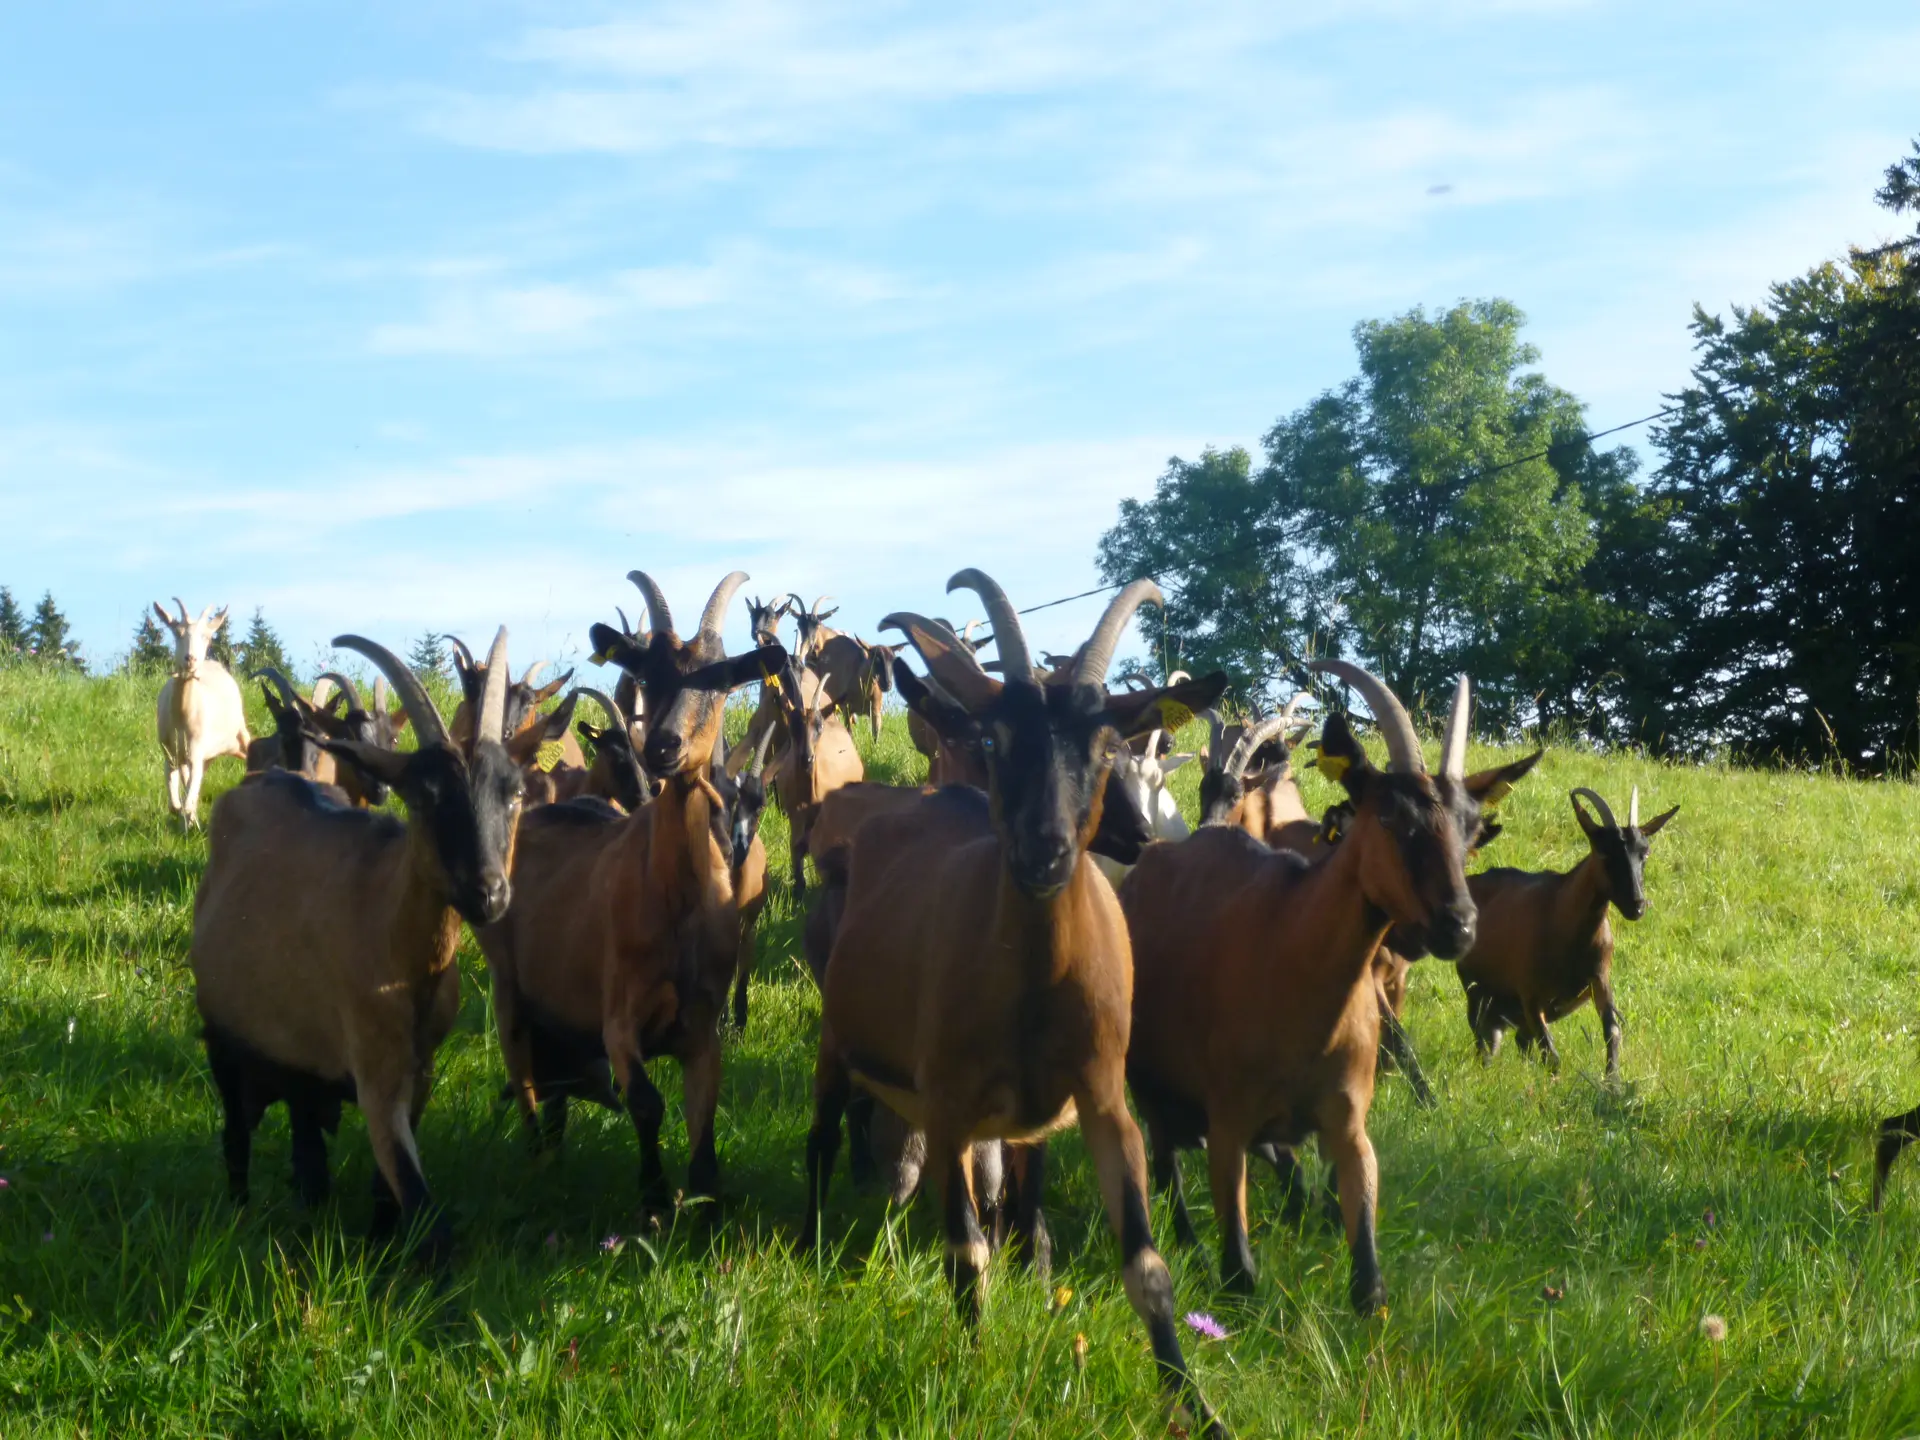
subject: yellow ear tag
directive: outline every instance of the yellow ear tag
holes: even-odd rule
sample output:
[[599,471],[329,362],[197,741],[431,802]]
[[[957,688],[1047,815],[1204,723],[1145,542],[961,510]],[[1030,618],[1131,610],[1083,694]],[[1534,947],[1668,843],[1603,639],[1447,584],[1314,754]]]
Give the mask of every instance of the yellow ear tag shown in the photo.
[[1346,756],[1329,753],[1323,750],[1318,757],[1316,764],[1321,774],[1336,783],[1340,781],[1350,766],[1350,760]]
[[1194,712],[1184,705],[1168,700],[1162,700],[1159,707],[1161,727],[1169,732],[1176,732],[1184,728],[1194,720]]
[[763,684],[769,688],[777,692],[781,689],[781,683],[778,674],[771,671],[763,670]]
[[563,744],[556,739],[542,743],[538,751],[536,760],[537,768],[544,773],[550,773],[563,757]]
[[602,650],[591,655],[591,663],[598,665],[602,665],[608,663],[612,656],[611,650]]

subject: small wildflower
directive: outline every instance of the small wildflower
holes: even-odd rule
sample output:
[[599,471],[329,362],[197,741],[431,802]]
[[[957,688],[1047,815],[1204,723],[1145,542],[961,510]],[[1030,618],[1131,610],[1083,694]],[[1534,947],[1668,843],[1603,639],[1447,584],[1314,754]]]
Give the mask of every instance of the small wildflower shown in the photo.
[[1709,1341],[1717,1344],[1725,1340],[1728,1330],[1727,1323],[1723,1317],[1715,1314],[1706,1314],[1700,1322],[1700,1333]]
[[55,1237],[53,1230],[49,1229],[42,1232],[41,1241],[42,1244],[49,1244],[53,1242]]
[[1694,1245],[1695,1251],[1702,1251],[1706,1249],[1708,1242],[1705,1236],[1695,1238]]
[[1072,1300],[1074,1292],[1071,1288],[1063,1285],[1057,1288],[1052,1297],[1051,1311],[1056,1314],[1065,1310]]
[[1717,1227],[1717,1216],[1715,1211],[1711,1208],[1707,1208],[1704,1213],[1703,1219],[1707,1228],[1711,1229]]
[[1083,1371],[1086,1367],[1089,1345],[1084,1333],[1076,1333],[1072,1346],[1072,1356],[1074,1365],[1077,1370]]
[[1185,1323],[1197,1333],[1209,1339],[1222,1340],[1227,1339],[1227,1331],[1215,1318],[1204,1312],[1187,1312],[1184,1318]]
[[1550,1304],[1557,1303],[1565,1297],[1565,1289],[1551,1284],[1544,1284],[1542,1291],[1542,1298]]
[[550,1232],[543,1242],[546,1250],[550,1253],[557,1252],[560,1244],[559,1238],[556,1232]]
[[623,1237],[617,1234],[611,1234],[602,1240],[600,1248],[604,1251],[610,1253],[618,1253],[625,1243]]
[[8,1178],[4,1176],[0,1176],[0,1191],[6,1190],[10,1185]]

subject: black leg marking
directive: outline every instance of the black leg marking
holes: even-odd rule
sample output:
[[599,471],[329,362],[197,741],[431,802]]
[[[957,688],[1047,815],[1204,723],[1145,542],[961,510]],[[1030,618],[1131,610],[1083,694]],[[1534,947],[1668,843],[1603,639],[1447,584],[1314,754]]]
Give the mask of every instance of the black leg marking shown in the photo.
[[291,1131],[292,1169],[295,1192],[302,1203],[311,1208],[324,1204],[330,1192],[330,1181],[324,1117],[314,1106],[289,1100],[288,1107]]
[[1168,1137],[1163,1127],[1150,1126],[1148,1136],[1152,1159],[1153,1181],[1156,1191],[1168,1198],[1171,1203],[1175,1242],[1189,1248],[1197,1243],[1197,1236],[1186,1201],[1184,1179],[1180,1166],[1178,1149]]
[[666,1108],[664,1100],[646,1072],[643,1057],[635,1054],[629,1062],[629,1081],[626,1097],[627,1108],[636,1132],[641,1152],[640,1187],[643,1205],[650,1209],[663,1211],[669,1208],[671,1203],[661,1156],[659,1138]]
[[1043,1280],[1050,1276],[1051,1248],[1043,1207],[1047,1160],[1047,1144],[1043,1140],[1030,1146],[1015,1148],[1012,1163],[1008,1167],[1007,1183],[1011,1191],[1007,1208],[1009,1212],[1009,1233],[1016,1256],[1034,1269]]
[[862,1190],[870,1188],[875,1181],[877,1170],[873,1154],[872,1130],[876,1101],[871,1094],[863,1091],[854,1093],[844,1106],[847,1124],[850,1170],[855,1187]]
[[[982,1306],[980,1279],[989,1250],[985,1235],[980,1227],[966,1168],[958,1156],[948,1157],[945,1170],[943,1203],[946,1237],[946,1269],[961,1316],[971,1325],[978,1323]],[[934,1160],[930,1137],[929,1160]]]
[[816,1243],[820,1220],[841,1138],[841,1118],[847,1109],[851,1090],[851,1082],[842,1074],[831,1083],[820,1087],[815,1099],[815,1116],[807,1139],[806,1156],[808,1188],[806,1209],[802,1227],[801,1249],[811,1249]]
[[252,1131],[258,1117],[251,1112],[246,1060],[218,1034],[210,1031],[205,1038],[210,1068],[224,1107],[223,1150],[231,1199],[238,1205],[246,1205],[250,1196],[249,1180]]
[[1909,1111],[1888,1117],[1881,1124],[1876,1154],[1876,1169],[1871,1206],[1874,1211],[1879,1211],[1883,1203],[1886,1183],[1891,1167],[1908,1146],[1920,1140],[1920,1105]]
[[1252,1147],[1250,1153],[1258,1155],[1272,1167],[1278,1180],[1282,1199],[1282,1220],[1296,1229],[1304,1222],[1308,1206],[1308,1189],[1296,1148],[1264,1142]]
[[1354,1243],[1352,1247],[1349,1292],[1350,1303],[1358,1314],[1369,1317],[1386,1304],[1386,1292],[1378,1261],[1374,1214],[1372,1208],[1363,1204],[1360,1210]]
[[1391,1060],[1396,1068],[1404,1075],[1413,1091],[1416,1103],[1423,1108],[1433,1108],[1435,1101],[1432,1091],[1425,1077],[1409,1037],[1399,1018],[1387,1006],[1381,1005],[1380,1051],[1382,1056]]

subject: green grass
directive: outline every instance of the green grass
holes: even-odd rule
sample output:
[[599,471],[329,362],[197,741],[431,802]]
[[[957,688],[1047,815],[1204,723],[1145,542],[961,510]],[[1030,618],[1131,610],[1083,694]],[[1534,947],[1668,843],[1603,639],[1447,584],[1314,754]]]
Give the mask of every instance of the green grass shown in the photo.
[[[420,1138],[427,1176],[457,1225],[458,1259],[438,1278],[364,1246],[370,1163],[357,1115],[334,1144],[338,1199],[309,1215],[289,1198],[285,1119],[275,1112],[255,1149],[255,1206],[238,1216],[225,1200],[216,1101],[198,1044],[185,951],[204,842],[166,823],[149,683],[0,671],[0,1176],[0,1435],[511,1436],[645,1433],[1050,1436],[1163,1433],[1145,1342],[1127,1305],[1078,1140],[1060,1144],[1051,1201],[1063,1312],[1030,1277],[1001,1270],[977,1340],[953,1318],[928,1208],[897,1214],[839,1180],[828,1218],[839,1240],[819,1262],[794,1255],[817,999],[798,962],[797,921],[778,890],[764,928],[751,1035],[729,1048],[718,1139],[731,1201],[716,1232],[683,1220],[603,1250],[637,1228],[634,1139],[620,1116],[582,1113],[558,1163],[533,1163],[495,1097],[500,1077],[477,952],[463,948],[464,1004]],[[1500,863],[1565,867],[1582,852],[1564,791],[1590,783],[1620,806],[1636,781],[1648,807],[1683,806],[1647,865],[1652,914],[1621,932],[1615,972],[1626,1023],[1623,1087],[1608,1091],[1591,1010],[1558,1027],[1567,1067],[1552,1079],[1508,1049],[1489,1070],[1474,1061],[1457,981],[1438,961],[1416,968],[1407,1022],[1441,1102],[1422,1113],[1396,1077],[1383,1080],[1371,1123],[1382,1166],[1381,1256],[1392,1298],[1386,1318],[1363,1322],[1346,1311],[1344,1246],[1325,1229],[1282,1229],[1270,1179],[1254,1186],[1258,1298],[1231,1304],[1215,1291],[1203,1167],[1189,1157],[1205,1249],[1171,1256],[1182,1307],[1209,1309],[1232,1336],[1188,1346],[1209,1395],[1240,1434],[1329,1433],[1393,1436],[1907,1435],[1920,1427],[1920,1161],[1899,1172],[1883,1219],[1865,1214],[1874,1121],[1920,1098],[1911,1022],[1920,901],[1914,786],[1656,764],[1556,750],[1505,807]],[[887,779],[914,772],[898,722],[870,768]],[[784,871],[785,827],[768,815],[775,874]],[[1700,1334],[1707,1313],[1726,1318],[1724,1344]],[[239,778],[231,760],[215,767],[213,796]],[[682,1174],[685,1147],[670,1123],[669,1164]],[[1071,1363],[1075,1334],[1090,1342],[1084,1372]],[[1191,807],[1197,766],[1178,777]]]

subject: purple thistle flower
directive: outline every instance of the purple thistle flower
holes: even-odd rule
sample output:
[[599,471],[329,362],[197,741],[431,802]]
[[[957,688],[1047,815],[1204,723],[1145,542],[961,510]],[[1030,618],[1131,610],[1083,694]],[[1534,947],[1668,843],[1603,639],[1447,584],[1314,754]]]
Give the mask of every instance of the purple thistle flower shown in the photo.
[[1197,1333],[1207,1338],[1215,1340],[1223,1340],[1227,1338],[1227,1330],[1208,1313],[1195,1311],[1187,1313],[1184,1317],[1184,1322]]
[[617,1234],[611,1234],[601,1241],[601,1250],[611,1253],[617,1253],[622,1247],[624,1243],[623,1237]]
[[0,1175],[0,1191],[9,1188],[10,1183],[7,1177]]

